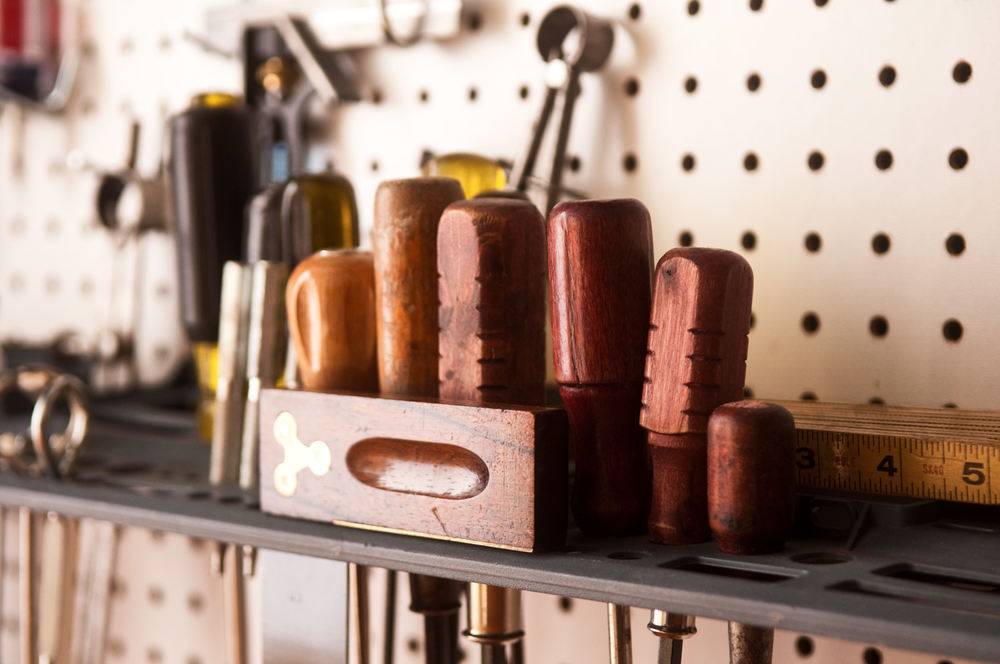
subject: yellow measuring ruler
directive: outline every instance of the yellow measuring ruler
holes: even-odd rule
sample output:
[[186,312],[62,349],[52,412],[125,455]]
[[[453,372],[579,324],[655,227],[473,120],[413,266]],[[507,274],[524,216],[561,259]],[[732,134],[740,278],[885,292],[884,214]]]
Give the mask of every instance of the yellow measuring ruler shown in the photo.
[[992,411],[966,411],[954,409],[931,409],[777,401],[791,411],[796,421],[797,437],[795,457],[798,487],[996,505],[1000,504],[1000,413]]

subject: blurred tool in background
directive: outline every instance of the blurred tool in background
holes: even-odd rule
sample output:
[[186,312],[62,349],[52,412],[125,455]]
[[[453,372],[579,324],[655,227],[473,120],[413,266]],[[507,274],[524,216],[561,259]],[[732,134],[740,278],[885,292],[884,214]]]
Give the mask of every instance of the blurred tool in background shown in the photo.
[[[679,248],[667,252],[658,262],[654,276],[654,290],[640,424],[647,430],[653,480],[649,532],[654,541],[666,544],[692,544],[709,540],[707,512],[707,430],[710,413],[721,404],[741,398],[744,384],[754,274],[745,259],[732,252],[717,249]],[[660,664],[678,664],[681,655],[682,639],[694,633],[694,619],[654,610],[648,628],[660,638]]]
[[508,182],[507,171],[504,165],[497,160],[469,153],[454,153],[435,155],[426,151],[422,158],[421,171],[425,177],[436,177],[453,178],[459,182],[466,198],[473,198],[484,192],[503,190]]
[[[545,274],[544,223],[536,208],[527,201],[485,198],[451,204],[442,217],[438,234],[440,393],[441,400],[487,403],[543,404],[545,373]],[[465,636],[482,645],[483,664],[517,663],[523,661],[523,632],[520,591],[475,583],[469,585],[469,620]]]
[[[437,235],[442,212],[452,203],[463,199],[463,189],[457,180],[443,177],[383,181],[376,192],[373,235],[376,296],[376,320],[380,390],[383,395],[438,398],[438,290]],[[459,660],[458,639],[458,614],[460,610],[462,583],[425,575],[409,574],[411,610],[424,615],[424,650],[426,664],[457,664]],[[395,571],[389,571],[390,579],[387,590],[387,604],[394,609]],[[387,629],[386,647],[390,649],[391,629]],[[383,660],[392,660],[391,649]]]
[[563,102],[553,154],[553,161],[547,185],[546,214],[556,205],[562,193],[561,185],[574,108],[581,91],[579,78],[583,72],[592,72],[601,69],[609,58],[614,42],[614,31],[610,22],[596,17],[570,5],[560,5],[550,10],[540,21],[536,43],[539,54],[546,63],[545,80],[547,91],[538,119],[534,127],[528,150],[515,181],[516,190],[527,193],[533,174],[544,135],[561,91]]
[[214,397],[218,368],[217,341],[219,334],[219,315],[223,264],[241,259],[245,209],[254,191],[254,160],[249,110],[234,96],[218,93],[209,93],[197,96],[189,108],[170,120],[170,171],[180,292],[181,317],[193,347],[201,394],[199,410],[199,431],[204,439],[211,439]]
[[[327,251],[323,250],[302,261],[289,278],[286,294],[289,336],[295,347],[303,389],[321,391],[378,391],[378,368],[376,346],[375,274],[372,253],[353,250]],[[369,664],[368,606],[368,570],[362,565],[323,561],[326,566],[339,566],[349,575],[350,597],[331,596],[332,587],[311,585],[279,586],[277,592],[298,593],[322,604],[350,602],[350,623],[354,630],[353,642],[357,648],[358,664]],[[263,660],[270,661],[286,656],[288,645],[282,637],[288,632],[276,624],[274,632],[264,623]],[[301,657],[296,662],[316,662],[328,657],[328,636],[316,644],[305,641],[306,631],[294,647]],[[263,570],[267,578],[278,568],[264,551]],[[287,616],[288,620],[300,622],[302,616]],[[264,587],[275,587],[269,579]]]
[[[639,422],[651,294],[652,240],[650,216],[642,204],[634,200],[564,202],[554,208],[548,218],[548,258],[553,350],[556,376],[562,401],[570,419],[575,472],[572,500],[574,520],[585,534],[597,536],[632,535],[645,532],[650,496],[650,485],[645,436]],[[631,663],[631,635],[628,606],[608,605],[612,664]]]

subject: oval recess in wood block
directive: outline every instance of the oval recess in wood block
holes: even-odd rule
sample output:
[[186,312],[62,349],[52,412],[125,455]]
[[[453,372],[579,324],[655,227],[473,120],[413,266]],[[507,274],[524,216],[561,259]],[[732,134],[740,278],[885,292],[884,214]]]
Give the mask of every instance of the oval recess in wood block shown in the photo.
[[347,452],[347,466],[353,476],[366,485],[382,490],[456,500],[472,498],[482,492],[488,484],[489,470],[480,457],[466,449],[448,444],[390,438],[368,438],[355,443]]

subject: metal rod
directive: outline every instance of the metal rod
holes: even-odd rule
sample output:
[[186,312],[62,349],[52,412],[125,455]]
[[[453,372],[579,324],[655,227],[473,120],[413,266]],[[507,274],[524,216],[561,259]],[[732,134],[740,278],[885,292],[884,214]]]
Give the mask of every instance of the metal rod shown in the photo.
[[610,664],[632,664],[632,643],[630,621],[630,610],[628,606],[608,603],[607,607],[608,612]]
[[37,664],[37,643],[35,637],[35,616],[36,612],[34,554],[34,518],[30,509],[22,507],[19,511],[19,608],[20,664]]
[[397,588],[397,579],[398,575],[397,570],[387,570],[384,621],[383,664],[393,664],[394,660],[395,630],[396,604]]
[[773,642],[773,630],[734,622],[730,622],[728,627],[729,635],[730,664],[770,664],[772,660]]

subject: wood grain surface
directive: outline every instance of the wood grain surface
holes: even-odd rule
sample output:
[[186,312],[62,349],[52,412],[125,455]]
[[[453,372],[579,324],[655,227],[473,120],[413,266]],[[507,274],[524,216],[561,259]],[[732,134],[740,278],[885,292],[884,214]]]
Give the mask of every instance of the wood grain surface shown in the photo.
[[793,525],[795,497],[795,469],[794,465],[795,425],[791,413],[781,406],[752,400],[723,404],[714,410],[709,422],[708,435],[708,505],[710,526],[723,552],[745,555],[776,552],[782,549]]
[[322,250],[302,261],[289,277],[286,292],[289,332],[298,360],[302,384],[308,390],[344,390],[375,391],[378,387],[375,324],[375,296],[373,258],[371,252],[348,250]]
[[656,266],[640,423],[647,429],[653,481],[649,528],[652,539],[666,543],[690,543],[708,540],[706,468],[706,434],[709,415],[720,404],[741,399],[744,384],[753,280],[752,272],[746,261],[735,253],[718,249],[680,248],[667,252]]
[[543,218],[531,203],[515,199],[485,198],[453,203],[442,216],[438,235],[440,387],[440,396],[442,400],[493,403],[540,404],[544,397],[545,361],[545,276],[546,272]]
[[[350,394],[330,394],[284,390],[266,390],[262,395],[261,498],[263,511],[296,517],[522,550],[538,550],[560,546],[565,542],[567,435],[566,415],[561,409],[523,406],[473,406]],[[319,440],[330,449],[330,471],[317,475],[304,468],[297,474],[297,488],[291,497],[282,496],[275,487],[275,469],[284,459],[284,449],[275,436],[275,420],[284,412],[294,417],[297,439],[306,445]],[[473,457],[475,474],[484,467],[488,478],[473,492],[442,490],[442,478],[452,477],[463,483],[469,476],[469,459]],[[411,441],[427,450],[422,456],[409,454],[399,446],[373,447],[372,440]],[[372,479],[372,474],[382,472],[384,481]]]
[[449,204],[464,199],[461,185],[452,178],[413,178],[382,182],[375,193],[373,243],[375,267],[376,319],[380,391],[384,394],[435,397],[438,391],[438,313],[437,234],[441,215]]
[[650,483],[645,433],[639,424],[639,417],[651,296],[652,244],[650,216],[642,203],[629,199],[564,202],[554,208],[548,218],[548,256],[553,348],[557,382],[571,425],[571,443],[576,471],[571,504],[576,522],[584,532],[599,535],[639,533],[644,531],[649,507]]

